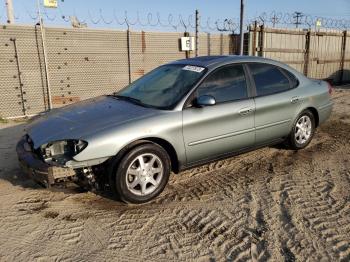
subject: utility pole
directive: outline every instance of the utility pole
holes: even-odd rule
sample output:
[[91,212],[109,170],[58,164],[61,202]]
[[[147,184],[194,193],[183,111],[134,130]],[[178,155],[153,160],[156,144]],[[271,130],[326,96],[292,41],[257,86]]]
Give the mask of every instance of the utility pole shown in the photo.
[[278,18],[277,17],[275,13],[271,19],[273,26],[274,29],[276,23],[278,22]]
[[13,4],[12,0],[5,0],[5,3],[7,11],[7,22],[8,24],[12,24],[14,23],[14,19]]
[[48,102],[49,110],[51,110],[53,108],[52,104],[51,89],[50,81],[47,55],[46,44],[45,29],[43,24],[44,22],[42,17],[40,4],[41,4],[40,0],[37,0],[37,6],[38,18],[40,26],[41,35],[42,39],[42,45],[44,58],[43,60],[45,67],[46,76],[47,88]]
[[243,55],[244,36],[243,28],[244,18],[244,0],[241,0],[240,15],[240,55]]
[[195,18],[196,22],[195,27],[195,55],[197,58],[198,54],[199,38],[199,12],[198,8],[195,12]]
[[297,12],[297,10],[294,14],[293,18],[296,19],[295,23],[294,23],[296,26],[297,29],[298,27],[301,23],[300,20],[304,15],[303,16],[302,12]]

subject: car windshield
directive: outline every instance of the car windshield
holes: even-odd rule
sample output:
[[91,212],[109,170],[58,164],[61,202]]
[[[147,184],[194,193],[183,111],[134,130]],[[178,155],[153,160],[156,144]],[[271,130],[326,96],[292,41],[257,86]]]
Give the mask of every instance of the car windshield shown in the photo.
[[191,88],[195,85],[204,74],[206,70],[204,67],[174,64],[175,65],[168,65],[160,66],[124,88],[120,91],[114,94],[118,98],[123,99],[145,106],[154,107],[162,109],[169,109],[174,107],[180,100],[183,96],[189,92]]

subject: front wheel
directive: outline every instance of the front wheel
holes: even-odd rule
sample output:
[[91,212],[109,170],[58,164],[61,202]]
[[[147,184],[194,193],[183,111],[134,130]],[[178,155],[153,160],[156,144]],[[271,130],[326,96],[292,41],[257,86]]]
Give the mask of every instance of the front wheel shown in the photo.
[[305,148],[311,141],[313,137],[315,130],[315,120],[314,116],[312,112],[308,110],[304,110],[298,117],[293,126],[293,128],[288,138],[289,145],[292,149],[297,150]]
[[159,195],[162,192],[168,181],[170,172],[170,160],[166,151],[161,147],[155,144],[143,144],[133,149],[125,155],[117,165],[119,166],[113,170],[115,178],[112,187],[122,200],[128,203],[142,203],[147,202]]

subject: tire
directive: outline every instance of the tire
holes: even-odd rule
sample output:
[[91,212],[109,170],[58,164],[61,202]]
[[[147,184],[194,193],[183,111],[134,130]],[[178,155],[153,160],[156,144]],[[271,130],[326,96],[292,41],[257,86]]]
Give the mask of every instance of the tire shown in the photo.
[[299,150],[305,148],[311,141],[314,135],[315,131],[315,118],[312,112],[308,110],[304,110],[296,119],[293,125],[292,131],[291,132],[287,140],[289,147],[294,150]]
[[112,164],[111,172],[112,184],[111,183],[112,190],[121,200],[127,203],[131,203],[138,204],[148,202],[157,196],[162,192],[168,181],[170,173],[171,165],[170,159],[166,151],[157,144],[147,143],[135,147],[123,156],[120,161],[115,160]]

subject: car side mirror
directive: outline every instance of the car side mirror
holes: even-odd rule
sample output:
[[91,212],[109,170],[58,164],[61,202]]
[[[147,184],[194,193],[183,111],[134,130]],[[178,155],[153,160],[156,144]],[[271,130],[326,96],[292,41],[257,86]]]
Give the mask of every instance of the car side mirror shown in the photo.
[[216,104],[216,101],[214,97],[210,95],[203,95],[196,98],[195,103],[194,103],[196,107],[199,107],[212,106]]

